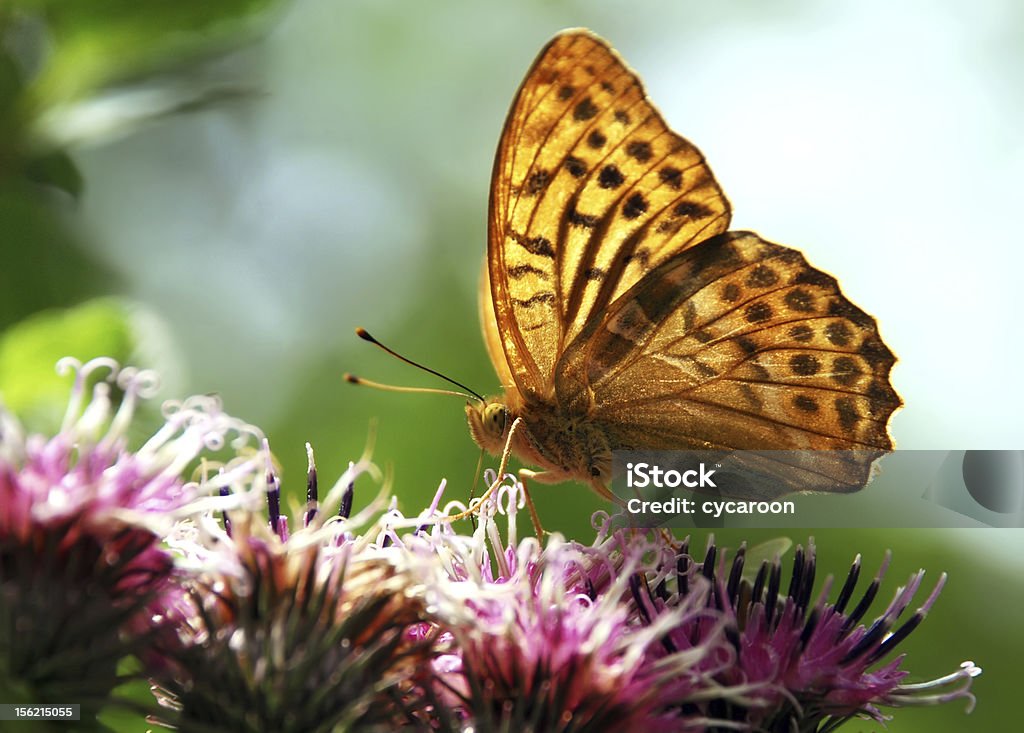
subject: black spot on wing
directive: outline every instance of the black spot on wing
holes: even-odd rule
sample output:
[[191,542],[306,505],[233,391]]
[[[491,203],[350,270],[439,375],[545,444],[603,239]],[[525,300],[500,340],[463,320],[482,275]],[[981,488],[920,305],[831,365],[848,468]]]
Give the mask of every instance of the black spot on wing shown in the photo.
[[653,154],[650,144],[645,141],[632,141],[626,145],[626,152],[629,156],[642,163],[648,162],[651,158]]
[[693,357],[690,357],[690,361],[694,364],[699,374],[706,378],[710,378],[718,376],[718,372],[713,368],[707,364]]
[[680,190],[682,183],[682,172],[677,168],[671,166],[667,166],[659,170],[659,177],[662,182],[675,190]]
[[624,217],[628,219],[636,219],[648,210],[648,202],[638,191],[629,196],[623,206],[622,211]]
[[508,276],[512,279],[516,280],[532,274],[545,279],[548,277],[548,273],[538,268],[528,264],[519,264],[508,269]]
[[580,178],[585,175],[588,169],[586,162],[577,157],[571,155],[566,157],[564,164],[567,171],[575,178]]
[[699,203],[688,201],[680,201],[672,210],[674,215],[678,217],[683,217],[696,219],[710,216],[712,212],[709,208]]
[[837,346],[846,346],[849,344],[852,334],[847,325],[841,321],[837,321],[829,324],[825,329],[825,334],[830,343]]
[[801,411],[811,413],[817,412],[819,408],[817,402],[811,397],[804,395],[797,395],[793,401],[794,406]]
[[656,228],[656,232],[660,234],[668,233],[673,234],[679,231],[684,223],[676,219],[666,219],[659,222]]
[[[797,273],[791,280],[791,284],[806,284],[825,289],[835,289],[837,286],[837,281],[831,276],[817,270],[806,268]],[[802,260],[802,256],[796,253],[798,258]]]
[[848,356],[839,356],[833,362],[831,372],[832,380],[838,384],[846,386],[853,385],[862,374],[855,360]]
[[808,354],[797,354],[792,357],[790,361],[790,367],[793,373],[800,376],[812,376],[816,374],[820,371],[820,362],[814,355]]
[[621,171],[614,165],[610,164],[603,167],[598,176],[598,182],[601,187],[607,189],[615,189],[619,187],[623,184],[625,179]]
[[809,313],[814,311],[814,300],[812,295],[806,290],[802,288],[797,288],[790,291],[785,295],[784,300],[787,306],[793,311],[805,313]]
[[637,249],[634,253],[629,254],[624,261],[627,265],[632,262],[637,262],[643,270],[647,270],[649,265],[650,252],[645,248],[642,247]]
[[745,313],[746,320],[750,323],[756,323],[769,320],[772,316],[772,308],[766,303],[760,302],[749,305]]
[[828,314],[844,318],[863,328],[870,328],[873,324],[872,318],[848,301],[840,299],[834,300],[829,304]]
[[598,107],[594,104],[589,95],[579,102],[573,110],[573,116],[576,121],[585,121],[591,119],[597,115],[599,111]]
[[554,294],[551,292],[542,292],[534,295],[527,299],[513,299],[513,301],[516,305],[527,308],[531,307],[538,304],[552,304],[554,301]]
[[767,381],[771,380],[771,373],[763,365],[756,361],[751,360],[748,363],[750,367],[754,372],[757,378],[761,380]]
[[550,180],[550,173],[545,170],[537,170],[529,175],[525,189],[526,196],[535,196],[544,190]]
[[762,401],[755,391],[748,383],[739,383],[740,390],[744,398],[750,406],[756,409],[762,409],[763,405]]
[[750,271],[745,283],[748,287],[765,288],[774,285],[779,281],[779,277],[775,270],[763,264],[759,264]]
[[540,236],[530,238],[514,232],[510,232],[509,236],[518,244],[532,254],[548,258],[553,258],[555,254],[554,250],[550,241],[544,237]]
[[839,420],[840,425],[845,431],[850,432],[855,428],[860,417],[857,412],[855,405],[852,399],[847,397],[840,397],[835,400],[835,406]]
[[737,301],[739,299],[741,292],[739,286],[734,283],[727,283],[722,291],[721,297],[723,301],[730,303]]
[[736,339],[736,342],[747,355],[755,353],[759,348],[756,342],[752,339],[746,336],[741,336]]

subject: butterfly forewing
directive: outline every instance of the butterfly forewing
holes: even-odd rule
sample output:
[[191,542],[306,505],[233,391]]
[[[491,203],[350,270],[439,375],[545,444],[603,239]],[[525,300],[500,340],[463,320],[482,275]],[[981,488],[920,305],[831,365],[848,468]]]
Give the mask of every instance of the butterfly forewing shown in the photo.
[[605,307],[666,257],[728,228],[729,206],[697,148],[672,132],[646,98],[640,81],[604,42],[584,31],[560,33],[544,50],[525,79],[512,106],[499,147],[492,184],[488,258],[495,317],[507,362],[522,393],[550,397],[556,361],[565,347]]

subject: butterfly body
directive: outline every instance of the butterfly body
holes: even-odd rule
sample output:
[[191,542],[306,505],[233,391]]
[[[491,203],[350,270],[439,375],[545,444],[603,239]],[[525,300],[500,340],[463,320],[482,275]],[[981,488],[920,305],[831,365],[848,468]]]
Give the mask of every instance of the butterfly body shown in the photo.
[[[892,448],[887,422],[901,403],[888,380],[895,358],[880,339],[874,319],[845,299],[833,277],[811,267],[798,251],[766,241],[752,232],[728,231],[730,206],[699,150],[670,129],[648,99],[638,78],[603,40],[582,29],[561,32],[541,51],[514,98],[499,145],[492,175],[487,255],[481,284],[480,311],[486,345],[505,393],[466,409],[473,440],[493,454],[503,452],[513,421],[521,419],[509,447],[515,456],[541,471],[530,475],[544,482],[579,481],[608,498],[612,451],[620,449],[685,450],[781,449],[821,451],[813,466],[852,491],[867,483],[874,458]],[[780,481],[778,493],[809,488],[809,478]]]
[[[475,441],[493,455],[499,455],[504,450],[509,427],[516,418],[522,418],[521,426],[515,433],[511,446],[512,453],[524,462],[542,469],[532,477],[546,483],[554,483],[585,478],[588,484],[606,486],[611,474],[612,446],[608,441],[609,429],[595,420],[592,414],[570,412],[554,402],[526,402],[514,387],[503,395],[490,399],[483,405],[467,403],[466,410],[471,434]],[[504,413],[500,421],[489,421],[486,416],[498,414],[498,409]],[[607,493],[603,488],[598,493]]]

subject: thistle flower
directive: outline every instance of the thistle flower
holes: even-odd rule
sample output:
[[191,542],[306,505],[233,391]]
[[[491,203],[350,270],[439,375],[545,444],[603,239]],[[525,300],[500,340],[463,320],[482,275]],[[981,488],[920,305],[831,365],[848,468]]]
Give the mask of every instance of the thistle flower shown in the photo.
[[[170,543],[183,556],[178,565],[189,570],[179,578],[186,595],[165,613],[175,633],[158,637],[150,667],[155,691],[165,710],[157,719],[182,731],[327,731],[383,729],[408,720],[417,699],[414,680],[431,662],[433,635],[422,627],[423,613],[413,580],[394,559],[397,550],[386,547],[374,524],[365,535],[354,531],[382,507],[380,498],[355,518],[349,518],[354,478],[370,466],[365,460],[351,466],[321,504],[317,495],[317,476],[311,449],[306,506],[299,529],[292,531],[280,509],[281,488],[265,441],[257,471],[233,471],[230,464],[224,469],[248,490],[261,490],[266,496],[267,515],[248,510],[228,511],[221,526],[209,509],[178,526]],[[221,488],[226,499],[236,486]]]
[[[745,546],[740,548],[726,570],[725,557],[716,562],[718,550],[710,540],[702,562],[694,562],[685,540],[676,550],[670,573],[664,569],[650,582],[634,585],[635,600],[644,618],[658,618],[691,596],[693,580],[703,578],[715,584],[708,602],[728,619],[725,632],[735,652],[735,663],[715,676],[723,685],[747,685],[745,702],[724,694],[698,707],[709,717],[722,721],[715,730],[756,730],[803,733],[832,731],[855,716],[885,721],[879,706],[934,704],[962,698],[968,701],[968,712],[975,701],[969,690],[972,679],[982,671],[971,662],[965,662],[958,671],[925,683],[903,684],[908,672],[901,669],[903,655],[883,664],[883,659],[924,620],[946,580],[943,574],[925,601],[897,628],[897,621],[910,605],[924,578],[924,570],[912,575],[883,612],[868,627],[860,624],[876,596],[889,563],[889,555],[855,606],[851,609],[862,561],[857,555],[835,603],[827,603],[832,578],[812,602],[816,565],[813,541],[796,551],[787,592],[782,593],[781,560],[763,561],[753,582],[744,579]],[[669,635],[673,642],[685,642],[695,631],[684,622]],[[675,594],[668,590],[674,575]]]
[[[473,538],[458,535],[446,524],[434,524],[429,536],[422,532],[404,539],[410,554],[425,557],[430,565],[419,573],[437,572],[424,585],[433,619],[451,645],[436,665],[436,709],[450,714],[434,724],[453,729],[496,731],[614,731],[703,729],[706,719],[695,715],[683,726],[665,710],[668,703],[706,695],[708,687],[719,687],[711,676],[733,657],[722,631],[721,615],[707,606],[708,582],[670,611],[643,625],[636,620],[629,589],[632,577],[650,568],[652,545],[643,538],[619,534],[609,538],[603,528],[593,546],[570,543],[555,533],[543,546],[534,538],[515,541],[515,514],[522,496],[522,486],[514,483],[501,489],[493,502],[483,507],[483,518]],[[702,636],[650,663],[671,628],[699,619],[706,621]],[[494,523],[496,513],[509,517],[509,539],[504,542]]]
[[[457,533],[451,522],[461,503],[442,504],[444,482],[426,511],[406,517],[384,490],[353,517],[353,481],[373,469],[366,456],[351,465],[321,500],[311,448],[305,502],[294,527],[282,511],[282,485],[261,431],[223,413],[216,400],[199,396],[165,407],[165,424],[136,451],[124,439],[139,401],[152,393],[155,376],[98,359],[85,365],[65,361],[76,377],[63,427],[55,437],[25,436],[13,418],[0,410],[0,697],[20,704],[74,699],[90,720],[120,681],[116,664],[128,654],[139,658],[163,708],[152,720],[187,732],[388,730],[400,726],[436,731],[747,731],[827,733],[855,716],[884,720],[882,708],[965,699],[978,668],[971,663],[933,681],[908,685],[902,657],[884,661],[928,613],[945,581],[944,575],[917,610],[900,624],[922,584],[923,572],[915,573],[871,625],[861,623],[878,592],[889,558],[856,604],[859,555],[835,601],[829,604],[830,578],[816,597],[814,545],[798,549],[785,593],[780,559],[762,564],[752,581],[744,577],[745,548],[728,562],[712,541],[700,561],[670,535],[622,530],[604,513],[595,514],[593,543],[569,542],[559,535],[519,540],[515,529],[524,491],[514,478],[476,508],[481,520],[471,535]],[[125,394],[115,411],[105,382],[86,397],[86,384],[103,368]],[[199,464],[192,481],[181,477]]]
[[[207,446],[220,442],[233,424],[209,404],[180,405],[168,414],[166,423],[139,450],[129,452],[125,435],[140,399],[148,397],[157,386],[154,373],[120,368],[110,359],[97,359],[84,364],[67,358],[58,364],[58,372],[75,374],[64,422],[56,436],[26,435],[13,416],[0,409],[0,699],[18,703],[73,701],[82,704],[83,720],[91,718],[121,681],[117,672],[118,659],[142,652],[150,624],[146,607],[168,588],[173,559],[159,544],[174,514],[194,497],[193,489],[180,478],[181,469]],[[110,396],[111,382],[124,393],[115,411]],[[88,383],[105,369],[109,375],[87,395]]]

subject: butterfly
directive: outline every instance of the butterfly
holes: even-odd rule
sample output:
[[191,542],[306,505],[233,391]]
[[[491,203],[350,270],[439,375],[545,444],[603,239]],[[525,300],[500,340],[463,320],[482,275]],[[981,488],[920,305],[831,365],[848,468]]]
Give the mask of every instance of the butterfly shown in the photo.
[[[516,94],[502,132],[492,173],[487,244],[479,307],[487,349],[504,392],[465,406],[471,436],[483,449],[498,456],[507,448],[527,466],[519,475],[542,483],[581,482],[609,500],[612,451],[619,450],[819,450],[809,474],[824,473],[845,491],[866,485],[874,459],[893,448],[887,425],[901,401],[888,380],[895,357],[880,339],[875,320],[843,297],[835,278],[810,266],[800,252],[744,231],[729,231],[730,205],[699,150],[669,128],[646,96],[642,83],[607,42],[587,30],[559,32],[540,52]],[[804,474],[782,471],[777,493],[814,488]]]

